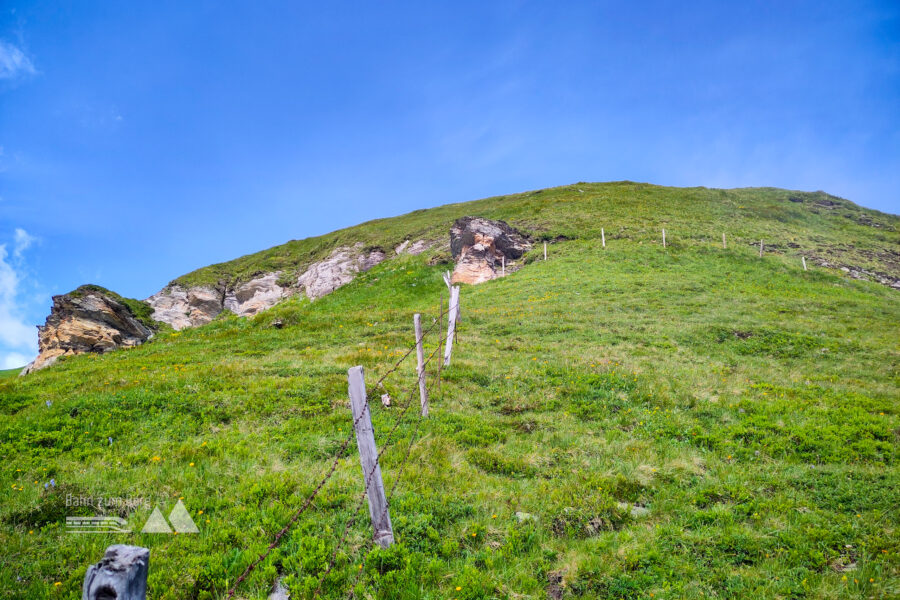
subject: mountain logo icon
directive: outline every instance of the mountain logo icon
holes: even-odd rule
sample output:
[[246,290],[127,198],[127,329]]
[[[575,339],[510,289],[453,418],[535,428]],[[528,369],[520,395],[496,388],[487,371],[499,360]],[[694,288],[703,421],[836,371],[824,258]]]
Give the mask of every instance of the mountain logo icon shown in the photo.
[[168,522],[163,516],[158,506],[154,507],[154,509],[141,531],[143,533],[156,533],[169,534],[173,533],[173,528],[175,533],[198,533],[199,530],[180,499],[169,515]]

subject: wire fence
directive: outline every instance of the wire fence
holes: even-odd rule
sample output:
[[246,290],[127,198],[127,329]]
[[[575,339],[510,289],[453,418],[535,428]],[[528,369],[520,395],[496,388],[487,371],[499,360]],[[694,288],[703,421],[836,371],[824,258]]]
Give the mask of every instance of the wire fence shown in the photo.
[[[322,478],[296,511],[291,516],[281,530],[277,532],[266,549],[249,563],[227,592],[227,599],[233,598],[238,588],[260,564],[264,562],[305,512],[313,505],[314,500],[335,473],[340,462],[344,457],[362,419],[368,412],[371,394],[367,393],[362,408]],[[335,567],[338,554],[349,534],[368,495],[375,472],[385,451],[393,445],[393,438],[414,403],[419,379],[419,374],[404,396],[406,400],[392,427],[382,441],[373,466],[365,475],[364,488],[354,509],[347,521],[341,537],[333,552],[327,568],[319,578],[314,598],[321,594],[323,582]],[[422,376],[427,382],[426,369],[435,356],[440,356],[442,348],[448,337],[443,332],[443,317],[449,314],[450,307],[444,310],[442,294],[438,315],[417,340],[384,372],[371,389],[380,388],[387,378],[396,372],[404,361],[415,352],[418,342],[424,343],[425,338],[437,328],[440,333],[436,347],[422,364]],[[415,428],[390,490],[381,518],[386,516],[392,498],[409,458],[424,416],[420,412],[415,424]],[[347,597],[351,598],[364,568],[365,554],[372,542],[371,538],[365,547],[362,562]],[[438,366],[431,386],[439,388],[443,361],[438,360]]]

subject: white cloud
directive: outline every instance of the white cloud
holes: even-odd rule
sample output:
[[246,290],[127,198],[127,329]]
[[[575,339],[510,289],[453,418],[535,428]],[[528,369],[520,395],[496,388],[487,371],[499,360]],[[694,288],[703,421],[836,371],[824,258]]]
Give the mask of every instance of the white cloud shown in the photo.
[[[7,261],[9,255],[5,244],[0,244],[0,350],[5,350],[6,357],[2,359],[4,365],[11,358],[18,360],[22,352],[27,352],[32,355],[37,355],[37,334],[34,326],[25,322],[20,313],[18,302],[19,287],[22,277],[15,267]],[[20,257],[16,263],[21,264]]]
[[5,355],[0,363],[0,368],[5,369],[11,369],[23,367],[29,363],[30,359],[24,355],[16,352],[10,352]]
[[21,258],[24,251],[28,249],[37,239],[36,237],[30,235],[23,228],[16,228],[14,234],[14,249],[13,253],[16,258]]
[[31,61],[20,48],[10,43],[0,40],[0,79],[14,79],[23,75],[32,75],[36,73],[36,69]]

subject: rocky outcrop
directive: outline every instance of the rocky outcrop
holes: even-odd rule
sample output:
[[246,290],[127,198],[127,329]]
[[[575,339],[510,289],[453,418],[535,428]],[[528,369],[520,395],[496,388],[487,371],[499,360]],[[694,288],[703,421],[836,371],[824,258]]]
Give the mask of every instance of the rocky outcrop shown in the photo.
[[196,286],[187,288],[177,285],[171,285],[150,297],[146,301],[153,309],[153,319],[168,324],[177,330],[202,325],[210,322],[223,310],[226,295],[223,290],[207,286]]
[[266,273],[236,285],[200,286],[186,287],[173,283],[145,301],[153,308],[153,319],[168,324],[177,330],[203,325],[212,321],[225,309],[239,316],[252,316],[303,290],[310,299],[316,299],[329,293],[351,281],[357,273],[366,271],[386,258],[384,252],[375,250],[365,253],[361,243],[351,247],[338,247],[324,260],[312,264],[297,280],[294,286],[281,286],[282,272]]
[[169,286],[146,300],[154,309],[153,319],[168,324],[177,330],[203,325],[210,322],[226,309],[239,316],[251,316],[275,305],[294,291],[278,284],[280,272],[266,274],[233,286],[195,286],[186,288],[176,284]]
[[39,326],[39,356],[23,370],[22,375],[51,365],[61,356],[92,352],[103,353],[119,347],[129,347],[141,344],[153,335],[151,329],[135,317],[131,310],[124,302],[108,293],[85,286],[68,294],[54,296],[51,312],[43,326]]
[[434,245],[424,240],[418,240],[415,242],[411,243],[410,240],[406,240],[394,249],[396,254],[401,255],[399,254],[419,255]]
[[250,316],[272,307],[286,297],[292,295],[293,291],[288,288],[280,286],[278,282],[281,272],[275,272],[258,277],[237,286],[227,291],[224,300],[224,308],[239,316]]
[[507,272],[518,268],[516,262],[532,245],[525,236],[504,222],[468,216],[457,220],[451,228],[451,252],[456,263],[451,279],[452,284],[460,283],[475,284],[490,280],[500,276],[501,262],[505,256]]
[[297,287],[302,288],[310,299],[316,299],[329,293],[351,281],[360,272],[365,272],[386,259],[385,253],[380,250],[373,250],[367,253],[363,253],[363,245],[359,243],[352,247],[338,247],[324,260],[313,264],[297,279]]

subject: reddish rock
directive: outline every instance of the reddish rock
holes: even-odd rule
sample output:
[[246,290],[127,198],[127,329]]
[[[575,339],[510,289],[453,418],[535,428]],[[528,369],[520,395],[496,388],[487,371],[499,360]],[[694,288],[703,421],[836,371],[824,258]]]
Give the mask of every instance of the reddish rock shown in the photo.
[[499,277],[502,269],[501,264],[505,257],[507,273],[518,268],[517,260],[532,246],[525,236],[504,222],[477,217],[467,216],[456,220],[451,229],[451,251],[456,264],[450,283],[459,283],[476,284]]

